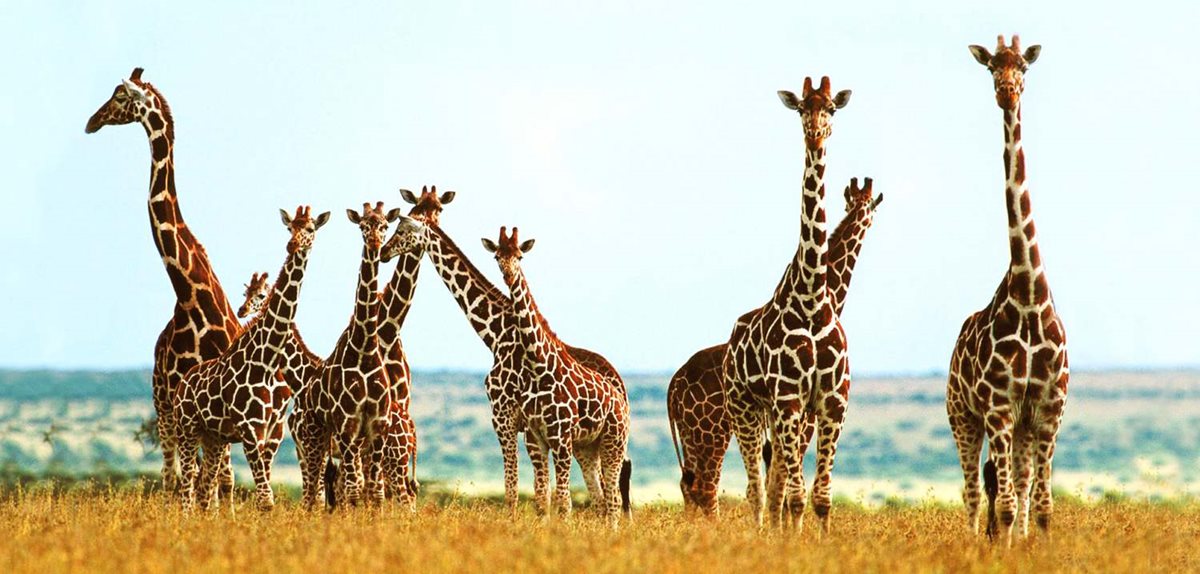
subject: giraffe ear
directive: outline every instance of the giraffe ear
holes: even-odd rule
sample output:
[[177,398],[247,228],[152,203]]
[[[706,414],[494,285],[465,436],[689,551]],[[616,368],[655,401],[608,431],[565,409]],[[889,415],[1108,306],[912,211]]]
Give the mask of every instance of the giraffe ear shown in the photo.
[[330,212],[327,211],[322,213],[315,219],[314,223],[315,225],[314,230],[322,227],[329,220],[330,216]]
[[359,213],[352,209],[347,209],[346,211],[348,218],[352,223],[356,224],[360,223],[361,217]]
[[453,201],[457,193],[453,191],[448,191],[443,193],[439,199],[440,203],[447,204]]
[[481,238],[482,244],[486,251],[491,253],[495,253],[498,251],[498,247],[495,242],[487,238]]
[[992,57],[990,53],[985,47],[977,45],[970,45],[968,48],[977,61],[984,66],[990,66],[990,61]]
[[837,93],[833,98],[833,102],[837,110],[845,107],[848,103],[850,99],[851,94],[851,90],[842,90]]
[[523,253],[528,253],[533,248],[535,241],[534,239],[530,239],[525,241],[520,244],[519,249]]
[[779,90],[777,94],[781,101],[788,109],[795,110],[799,110],[800,100],[793,92],[785,90]]
[[290,227],[292,222],[292,218],[287,211],[281,208],[280,210],[281,218],[283,223],[286,227]]
[[407,202],[414,205],[418,203],[418,199],[411,190],[401,188],[399,191],[403,199]]
[[386,215],[386,220],[388,223],[392,223],[402,215],[401,209],[397,208],[392,208]]
[[1025,60],[1027,65],[1033,64],[1037,59],[1040,54],[1041,46],[1039,45],[1031,45],[1025,52],[1023,56]]

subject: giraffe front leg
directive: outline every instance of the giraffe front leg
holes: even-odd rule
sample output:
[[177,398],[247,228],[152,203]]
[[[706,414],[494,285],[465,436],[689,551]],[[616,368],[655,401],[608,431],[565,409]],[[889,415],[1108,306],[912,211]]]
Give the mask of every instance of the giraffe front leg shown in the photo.
[[525,435],[526,449],[534,471],[534,497],[535,509],[539,515],[548,515],[551,508],[549,449],[548,445],[532,435],[527,429]]
[[274,503],[274,495],[269,481],[270,471],[270,463],[267,453],[266,441],[252,435],[249,439],[243,441],[244,453],[255,483],[257,506],[260,511],[269,511],[273,509]]
[[342,457],[341,472],[343,476],[341,481],[342,489],[339,493],[340,498],[344,498],[347,506],[357,506],[359,502],[363,483],[362,469],[361,465],[363,464],[362,455],[365,450],[365,441],[361,438],[347,439],[344,434],[338,436],[338,445]]
[[196,490],[199,507],[205,510],[211,509],[215,511],[219,509],[219,501],[215,495],[218,469],[221,468],[222,459],[221,454],[227,451],[227,445],[217,441],[202,440],[203,455],[200,459],[199,483]]
[[224,497],[232,507],[234,500],[234,495],[235,477],[232,465],[231,452],[232,444],[223,444],[217,452],[213,453],[218,455],[214,461],[214,468],[220,472],[214,472],[213,481],[219,481],[217,488],[212,489],[212,494],[218,506],[222,497]]
[[[518,509],[519,497],[518,487],[519,483],[518,468],[518,442],[517,433],[508,416],[500,416],[494,415],[492,423],[502,452],[505,495],[505,502],[510,515],[515,517]],[[531,452],[530,457],[532,462],[533,456]]]
[[311,511],[319,500],[323,500],[323,492],[325,488],[333,488],[333,485],[325,485],[323,475],[324,469],[328,456],[329,437],[327,433],[322,432],[318,429],[309,429],[299,434],[293,431],[293,435],[302,474],[302,504],[305,510]]
[[570,488],[570,470],[573,457],[572,453],[573,447],[571,434],[564,423],[557,434],[557,440],[551,438],[551,445],[553,449],[554,483],[554,505],[560,516],[564,518],[570,516],[572,509],[572,504]]

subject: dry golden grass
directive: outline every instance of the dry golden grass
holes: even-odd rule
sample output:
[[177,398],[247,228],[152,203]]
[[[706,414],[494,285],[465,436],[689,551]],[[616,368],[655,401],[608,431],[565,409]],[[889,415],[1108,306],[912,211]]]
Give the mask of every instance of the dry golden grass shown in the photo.
[[140,495],[128,490],[54,495],[44,492],[12,495],[0,501],[0,570],[7,572],[339,572],[566,572],[732,572],[740,574],[765,571],[884,572],[1200,571],[1200,505],[1097,504],[1059,504],[1052,539],[1032,539],[1005,550],[966,534],[961,509],[936,507],[871,510],[835,504],[834,532],[820,540],[811,526],[798,536],[748,530],[744,505],[728,505],[721,520],[689,519],[677,507],[639,507],[633,524],[612,532],[585,509],[568,520],[544,520],[527,511],[514,521],[496,504],[476,500],[423,505],[416,514],[362,510],[332,515],[305,513],[286,500],[272,513],[260,514],[244,503],[234,519],[226,509],[222,514],[184,517],[160,495]]

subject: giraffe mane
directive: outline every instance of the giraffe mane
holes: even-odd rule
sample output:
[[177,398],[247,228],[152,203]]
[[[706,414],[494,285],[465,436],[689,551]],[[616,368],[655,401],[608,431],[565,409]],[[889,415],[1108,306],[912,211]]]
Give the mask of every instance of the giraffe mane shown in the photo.
[[174,122],[171,110],[167,101],[160,91],[150,83],[139,79],[130,80],[148,90],[156,96],[159,103],[159,108],[164,118],[166,126],[166,134],[169,139],[173,141],[175,137],[174,130]]
[[507,306],[511,304],[510,298],[490,281],[486,277],[463,252],[449,236],[436,224],[430,222],[429,227],[444,243],[447,247],[467,268],[468,275],[482,283],[485,287],[485,296],[490,300],[496,303],[502,303]]

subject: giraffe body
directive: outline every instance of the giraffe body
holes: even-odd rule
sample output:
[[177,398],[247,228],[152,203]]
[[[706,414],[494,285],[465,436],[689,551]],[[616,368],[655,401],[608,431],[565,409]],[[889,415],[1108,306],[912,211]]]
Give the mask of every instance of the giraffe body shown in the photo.
[[1020,97],[1024,83],[1023,74],[1040,53],[1040,45],[1021,52],[1016,35],[1008,47],[1000,36],[994,56],[981,46],[971,46],[972,55],[993,74],[997,102],[1003,113],[1005,144],[1004,156],[1010,254],[1009,267],[989,304],[964,322],[951,360],[947,391],[947,410],[965,478],[963,496],[971,530],[979,532],[980,454],[986,439],[995,482],[994,507],[1005,541],[1011,543],[1014,522],[1022,536],[1027,534],[1031,500],[1040,528],[1048,528],[1053,506],[1050,481],[1055,444],[1065,404],[1069,375],[1065,331],[1055,309],[1042,263],[1025,180],[1025,166],[1020,127]]
[[[729,345],[721,344],[696,352],[673,376],[667,389],[668,413],[673,437],[678,436],[680,465],[682,474],[681,487],[686,508],[694,507],[710,514],[717,512],[717,494],[724,458],[732,432],[727,418],[722,380],[724,358]],[[859,189],[856,178],[845,190],[847,214],[831,235],[828,254],[827,287],[833,300],[834,311],[840,316],[845,303],[854,266],[882,195],[872,197],[872,180],[868,178],[863,188]],[[809,419],[804,432],[810,437],[813,427]]]
[[[206,361],[190,371],[176,392],[174,406],[183,474],[183,507],[189,511],[195,503],[198,483],[205,491],[213,484],[227,445],[236,442],[242,444],[255,481],[259,508],[268,509],[275,504],[269,481],[274,452],[270,444],[281,424],[281,417],[291,394],[281,375],[282,353],[290,331],[313,237],[317,229],[328,220],[328,212],[312,219],[308,208],[298,208],[294,218],[283,212],[283,220],[291,232],[287,259],[278,277],[270,300],[229,349],[218,358]],[[199,466],[196,452],[201,445],[205,452],[203,471]],[[199,492],[200,500],[209,500],[209,492]]]
[[[762,478],[759,466],[764,435],[769,428],[774,451],[768,478],[768,514],[771,524],[801,528],[806,499],[802,465],[810,434],[806,427],[813,423],[818,444],[816,476],[812,494],[813,507],[824,531],[828,530],[831,503],[830,486],[832,467],[848,400],[850,377],[845,335],[826,287],[826,242],[824,200],[825,140],[831,132],[831,115],[849,101],[848,90],[831,97],[828,78],[823,78],[820,88],[813,90],[811,79],[806,79],[802,100],[789,92],[778,93],[786,106],[799,112],[804,126],[806,149],[800,241],[796,253],[768,304],[741,317],[734,326],[724,364],[726,404],[748,475],[747,495],[757,524],[762,522]],[[784,521],[785,502],[789,516]]]
[[[176,468],[176,432],[172,410],[174,393],[185,374],[202,362],[220,357],[242,330],[203,247],[184,220],[178,202],[173,161],[174,121],[166,100],[155,87],[141,79],[143,69],[135,68],[129,78],[116,87],[110,99],[90,117],[85,132],[94,133],[107,125],[120,125],[138,122],[144,127],[150,145],[152,160],[148,212],[154,241],[176,295],[173,314],[157,339],[153,354],[152,386],[158,433],[163,454],[162,480],[164,488],[170,491],[177,489],[178,475]],[[226,451],[224,471],[221,478],[223,490],[232,488],[232,471]]]

